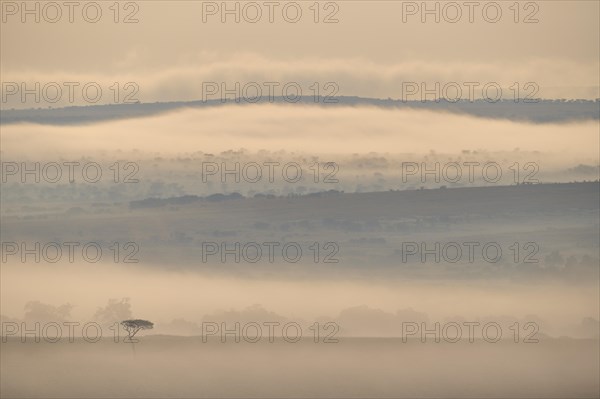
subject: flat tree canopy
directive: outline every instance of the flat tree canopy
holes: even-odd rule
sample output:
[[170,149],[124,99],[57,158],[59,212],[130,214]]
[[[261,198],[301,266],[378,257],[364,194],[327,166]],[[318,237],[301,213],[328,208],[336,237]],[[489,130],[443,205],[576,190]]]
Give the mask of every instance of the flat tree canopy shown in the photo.
[[128,333],[129,334],[129,338],[133,338],[138,331],[148,329],[152,329],[154,325],[152,322],[146,320],[138,319],[132,320],[126,320],[121,322],[121,324]]

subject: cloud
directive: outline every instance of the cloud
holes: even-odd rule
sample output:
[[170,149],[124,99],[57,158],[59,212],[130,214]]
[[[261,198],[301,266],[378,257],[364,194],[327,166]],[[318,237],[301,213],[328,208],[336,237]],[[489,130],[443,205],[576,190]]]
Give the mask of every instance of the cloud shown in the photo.
[[310,154],[344,154],[377,152],[394,154],[409,153],[427,154],[431,152],[460,153],[466,149],[494,151],[512,151],[517,147],[524,151],[538,151],[544,154],[556,154],[574,164],[581,163],[598,164],[597,143],[597,121],[562,124],[549,124],[539,125],[501,120],[489,120],[460,115],[414,110],[367,107],[324,107],[265,104],[257,105],[191,109],[150,117],[77,126],[45,126],[28,124],[3,126],[2,151],[6,158],[36,159],[60,156],[87,156],[104,151],[113,154],[121,149],[131,149],[163,155],[170,155],[200,151],[216,153],[233,149],[245,148],[250,151],[291,149]]
[[[252,53],[240,53],[198,63],[182,64],[147,70],[130,69],[136,72],[73,73],[69,72],[7,68],[3,70],[3,107],[32,108],[52,106],[91,105],[96,97],[95,89],[89,89],[88,96],[94,100],[86,101],[83,88],[89,83],[96,83],[101,90],[97,103],[120,103],[126,99],[144,102],[187,101],[220,98],[225,91],[233,91],[239,97],[252,97],[259,93],[264,98],[286,95],[284,88],[289,84],[296,84],[304,96],[324,95],[342,95],[398,99],[403,98],[404,85],[414,83],[443,97],[467,99],[497,96],[494,88],[484,91],[486,85],[496,84],[502,88],[503,98],[513,99],[517,93],[521,99],[533,94],[535,98],[579,98],[594,99],[600,97],[598,83],[589,77],[596,76],[600,63],[583,63],[570,60],[548,58],[531,60],[520,63],[509,61],[493,63],[467,63],[456,61],[437,63],[419,59],[400,62],[378,62],[360,57],[340,58],[317,58],[308,56],[300,60],[289,60]],[[13,95],[8,89],[8,82],[25,83],[30,91],[38,81],[40,97],[39,103],[29,94],[23,102],[20,91]],[[71,101],[65,82],[77,82]],[[57,92],[49,85],[47,93],[42,87],[52,82],[56,82],[62,91]],[[209,85],[215,83],[219,89],[218,93],[210,95]],[[424,90],[404,98],[420,100]],[[525,85],[530,81],[539,87],[539,91]],[[119,93],[113,86],[118,81]],[[516,81],[519,85],[519,91],[514,87]],[[137,88],[130,86],[124,86],[132,82]]]

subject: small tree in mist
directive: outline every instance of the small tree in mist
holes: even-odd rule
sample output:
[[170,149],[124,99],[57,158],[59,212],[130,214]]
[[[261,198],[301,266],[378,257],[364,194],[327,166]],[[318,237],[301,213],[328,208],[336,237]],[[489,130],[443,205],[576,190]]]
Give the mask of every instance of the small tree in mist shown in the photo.
[[138,341],[133,339],[136,334],[141,330],[153,329],[154,324],[151,322],[146,320],[137,319],[133,320],[125,320],[120,323],[127,332],[128,333],[128,337],[126,340],[133,343]]

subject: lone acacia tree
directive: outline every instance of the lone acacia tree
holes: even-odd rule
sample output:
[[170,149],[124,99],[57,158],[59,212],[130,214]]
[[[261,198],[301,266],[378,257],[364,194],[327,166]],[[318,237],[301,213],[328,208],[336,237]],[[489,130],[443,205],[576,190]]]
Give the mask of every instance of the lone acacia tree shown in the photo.
[[152,329],[154,325],[152,322],[146,320],[137,319],[133,320],[125,320],[120,323],[127,332],[128,334],[128,342],[136,342],[138,341],[133,339],[136,334],[141,330]]

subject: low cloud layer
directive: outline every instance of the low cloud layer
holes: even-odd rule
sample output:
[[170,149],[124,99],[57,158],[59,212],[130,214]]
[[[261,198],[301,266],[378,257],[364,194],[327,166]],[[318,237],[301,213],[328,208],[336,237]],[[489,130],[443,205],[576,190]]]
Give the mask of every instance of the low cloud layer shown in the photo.
[[574,165],[587,162],[597,165],[598,123],[594,121],[566,124],[549,124],[539,125],[498,120],[488,120],[458,115],[425,111],[382,109],[371,107],[351,107],[329,108],[286,105],[251,105],[187,110],[151,117],[78,126],[44,126],[29,124],[4,126],[2,134],[2,152],[6,157],[26,159],[40,159],[61,156],[88,156],[102,151],[112,154],[122,149],[132,149],[162,155],[201,152],[219,152],[236,149],[279,151],[288,149],[309,154],[343,154],[376,152],[393,154],[410,153],[428,154],[432,151],[447,153],[460,153],[465,150],[512,151],[516,148],[526,151],[537,151],[546,155],[556,155],[563,159],[570,159]]

